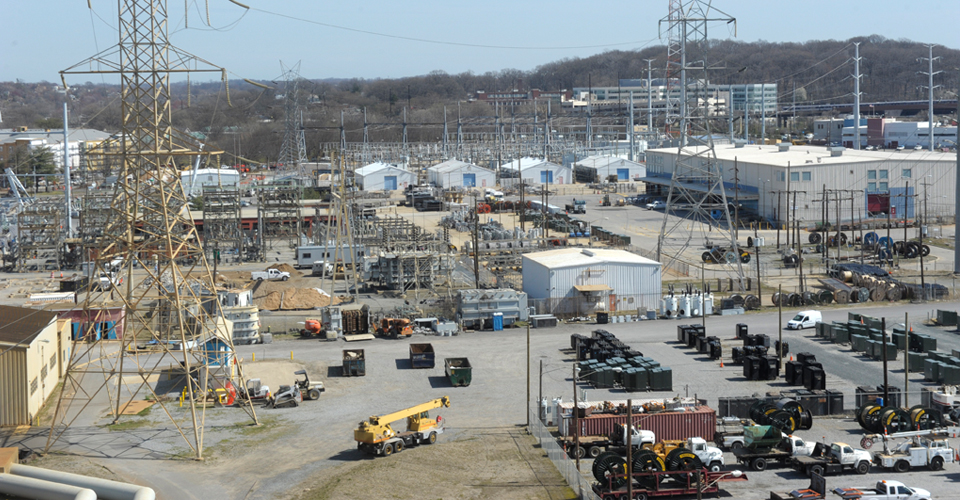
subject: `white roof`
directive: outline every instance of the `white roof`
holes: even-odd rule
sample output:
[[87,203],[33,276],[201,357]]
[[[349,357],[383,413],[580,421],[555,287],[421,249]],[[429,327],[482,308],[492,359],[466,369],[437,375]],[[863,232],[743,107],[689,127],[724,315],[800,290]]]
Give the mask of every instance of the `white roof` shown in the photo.
[[546,162],[543,158],[523,157],[518,160],[515,160],[505,164],[501,165],[501,169],[517,170],[519,165],[520,169],[526,169]]
[[480,169],[487,170],[480,166],[455,159],[451,159],[430,167],[427,169],[439,173],[450,172],[460,170],[473,170]]
[[[789,151],[779,152],[779,145],[746,145],[738,149],[733,145],[716,145],[714,149],[718,159],[732,161],[736,158],[739,162],[744,162],[783,167],[792,166],[810,166],[806,162],[810,160],[816,165],[836,165],[866,162],[910,160],[908,161],[956,161],[956,153],[951,153],[906,150],[902,151],[889,150],[873,151],[845,149],[840,156],[833,157],[827,147],[809,146],[790,146]],[[648,153],[677,154],[677,148],[648,149]],[[685,151],[696,152],[704,150],[706,146],[685,147]]]
[[572,247],[533,253],[524,254],[523,257],[548,268],[554,268],[577,267],[587,265],[601,265],[607,263],[654,265],[660,266],[661,264],[651,259],[623,250],[596,248],[580,248]]
[[[196,171],[197,176],[204,175],[234,176],[239,176],[240,174],[237,170],[230,168],[201,168]],[[192,170],[183,170],[181,173],[181,177],[190,177],[192,174]]]
[[375,162],[357,169],[356,168],[355,174],[363,175],[367,175],[383,170],[388,169],[399,170],[404,172],[408,172],[408,171],[395,165],[379,162]]
[[608,167],[612,165],[624,167],[643,167],[643,164],[615,156],[607,156],[595,155],[583,159],[575,163],[577,165],[598,169]]

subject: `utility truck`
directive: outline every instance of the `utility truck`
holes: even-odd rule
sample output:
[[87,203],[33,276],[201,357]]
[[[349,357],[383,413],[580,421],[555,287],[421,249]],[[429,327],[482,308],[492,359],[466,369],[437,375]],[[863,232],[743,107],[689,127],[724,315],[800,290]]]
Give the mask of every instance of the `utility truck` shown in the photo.
[[[577,447],[574,436],[565,436],[560,439],[560,444],[566,447],[571,457],[588,458],[595,458],[605,451],[612,448],[625,448],[627,424],[614,424],[613,431],[607,435],[578,436],[579,448]],[[639,429],[632,425],[630,441],[634,448],[640,448],[646,445],[652,446],[656,441],[655,435],[652,431]]]
[[[438,415],[434,420],[429,417],[429,410],[450,406],[450,401],[448,397],[444,397],[389,414],[381,416],[372,416],[366,421],[362,421],[354,431],[354,437],[358,444],[358,449],[374,455],[388,456],[401,451],[405,448],[417,446],[421,444],[434,444],[439,436],[444,430],[444,424],[442,418]],[[405,432],[398,433],[393,430],[390,423],[406,418],[407,428]]]
[[256,281],[269,280],[279,280],[286,281],[291,277],[289,272],[280,271],[274,268],[271,268],[264,271],[257,271],[251,272],[251,279]]
[[[906,472],[915,467],[925,467],[934,471],[942,470],[945,463],[954,463],[957,451],[950,447],[947,437],[956,434],[957,428],[951,429],[938,429],[902,432],[885,435],[868,435],[860,442],[867,445],[874,439],[881,439],[883,443],[883,450],[874,453],[873,458],[874,465],[900,472]],[[890,451],[889,446],[889,441],[898,438],[910,438]]]
[[837,495],[844,500],[931,500],[931,493],[924,489],[908,487],[899,481],[888,481],[882,480],[877,482],[874,488],[864,487],[840,488],[833,489],[833,493]]
[[852,448],[849,444],[838,442],[828,444],[817,442],[810,456],[794,456],[787,461],[794,469],[804,473],[808,476],[815,474],[823,475],[828,474],[841,474],[853,471],[859,474],[865,474],[869,472],[872,460],[871,456],[868,451]]
[[744,427],[744,433],[745,439],[743,447],[732,451],[739,463],[756,471],[764,471],[770,462],[777,462],[783,465],[792,457],[805,456],[810,457],[815,447],[814,443],[808,443],[799,437],[782,433],[776,426],[750,426]]
[[749,421],[736,417],[723,417],[718,423],[718,427],[714,437],[714,442],[719,448],[723,449],[734,450],[743,448],[744,442],[744,430],[745,426],[749,425]]

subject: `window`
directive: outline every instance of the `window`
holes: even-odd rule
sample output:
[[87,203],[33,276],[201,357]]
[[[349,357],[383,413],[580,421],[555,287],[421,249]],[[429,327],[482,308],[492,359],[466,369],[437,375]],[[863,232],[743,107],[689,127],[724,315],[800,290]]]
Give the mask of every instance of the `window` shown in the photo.
[[46,364],[42,366],[41,371],[41,378],[46,378],[46,377],[48,373],[48,368]]
[[879,185],[879,190],[883,192],[888,191],[888,183],[886,182],[880,182]]
[[793,182],[798,182],[800,179],[800,173],[798,172],[791,172],[790,175],[790,180]]
[[311,258],[311,253],[303,253],[302,256],[302,258],[307,259]]
[[888,177],[888,170],[880,170],[879,173],[879,178],[882,179],[887,179]]
[[877,174],[876,170],[868,170],[867,173],[867,178],[870,179],[875,179],[877,178]]
[[38,387],[38,380],[37,378],[33,378],[30,383],[30,394],[32,395],[37,391]]
[[910,169],[906,168],[902,170],[902,177],[907,178],[912,178],[912,169]]
[[877,183],[875,182],[870,182],[869,184],[868,182],[867,191],[870,192],[875,192],[877,188]]
[[49,364],[51,369],[53,369],[57,364],[57,354],[53,354],[50,358],[50,360]]
[[785,181],[785,172],[778,172],[777,178],[778,176],[778,181],[782,182]]
[[811,172],[807,171],[809,172],[802,172],[802,180],[805,181],[812,181]]

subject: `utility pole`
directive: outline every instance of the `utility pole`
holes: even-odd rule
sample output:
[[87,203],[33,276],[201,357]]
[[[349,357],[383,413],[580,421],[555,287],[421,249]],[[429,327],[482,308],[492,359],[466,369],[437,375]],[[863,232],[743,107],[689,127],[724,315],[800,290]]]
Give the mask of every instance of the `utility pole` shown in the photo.
[[627,454],[626,460],[627,494],[627,499],[633,499],[632,462],[633,445],[632,440],[633,421],[632,404],[632,399],[627,399],[627,420],[625,442]]
[[860,72],[860,63],[861,59],[859,55],[859,42],[855,42],[855,55],[854,59],[855,65],[854,84],[854,123],[855,137],[853,150],[860,150],[860,99],[861,95],[860,88],[860,81],[861,77]]
[[735,155],[734,169],[735,171],[735,198],[734,215],[734,239],[737,240],[738,238],[738,231],[740,223],[739,216],[739,180],[738,159]]
[[633,92],[631,89],[629,96],[629,105],[630,109],[629,118],[629,128],[628,133],[629,143],[630,151],[629,149],[628,159],[633,162],[634,158],[634,151],[635,147],[634,136],[634,115]]
[[884,405],[889,405],[888,365],[887,352],[886,346],[887,342],[887,337],[885,325],[885,317],[881,317],[882,350],[883,378]]
[[[956,274],[960,273],[960,231],[955,231],[954,240],[954,273]],[[960,213],[957,209],[960,205],[960,175],[955,175],[955,191],[954,208],[955,214]],[[960,155],[957,155],[956,164],[956,172],[960,172]],[[957,127],[957,135],[955,144],[960,144],[960,127]],[[958,99],[957,108],[958,117],[960,117],[960,99]]]
[[761,84],[761,144],[765,144],[766,137],[765,130],[765,84]]
[[647,114],[647,133],[649,134],[653,132],[652,98],[652,73],[651,64],[656,59],[645,59],[648,67],[647,74]]
[[909,320],[909,313],[905,313],[905,324],[904,335],[906,336],[905,343],[904,370],[903,406],[909,408],[908,398],[909,396],[909,338],[911,330]]
[[928,75],[928,86],[920,86],[921,89],[925,87],[928,89],[928,117],[929,151],[933,152],[935,148],[934,139],[934,109],[933,104],[934,94],[934,90],[937,86],[933,86],[933,77],[941,71],[933,72],[933,62],[940,59],[940,57],[933,58],[933,48],[937,45],[933,44],[927,46],[929,51],[929,56],[926,58],[918,58],[918,61],[928,60],[928,72],[919,72],[919,74]]
[[918,225],[919,248],[920,270],[922,301],[927,301],[927,292],[925,286],[925,280],[923,246],[923,241],[925,225],[927,221],[927,188],[928,184],[924,179],[923,186],[924,184],[923,214]]
[[790,246],[791,233],[790,228],[790,217],[791,213],[790,200],[790,189],[791,181],[790,162],[788,161],[786,172],[786,201],[788,206],[786,213],[786,228],[787,232],[786,241],[786,245]]
[[476,289],[481,289],[480,282],[479,257],[479,234],[480,216],[478,208],[478,202],[477,195],[474,193],[475,222],[473,234],[474,258],[475,285]]

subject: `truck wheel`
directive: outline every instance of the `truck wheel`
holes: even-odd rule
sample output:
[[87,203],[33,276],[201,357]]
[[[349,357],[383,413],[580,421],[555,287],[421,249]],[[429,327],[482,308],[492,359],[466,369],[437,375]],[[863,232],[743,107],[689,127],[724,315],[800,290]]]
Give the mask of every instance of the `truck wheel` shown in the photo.
[[393,454],[394,448],[393,450],[393,445],[389,444],[385,445],[382,451],[383,456],[389,456]]
[[590,446],[587,451],[588,456],[595,459],[602,451],[600,447],[596,446]]
[[575,450],[575,458],[583,459],[585,457],[586,453],[585,449],[581,446],[577,446]]
[[869,472],[870,466],[869,462],[865,461],[862,461],[857,464],[856,468],[856,472],[861,475],[866,474]]
[[263,277],[259,277],[258,276],[257,281],[263,281]]
[[315,400],[319,399],[320,395],[320,391],[318,389],[314,388],[309,391],[308,396],[310,400]]
[[763,471],[767,468],[767,463],[765,459],[761,457],[757,457],[759,458],[754,459],[751,465],[754,471]]
[[708,468],[710,472],[718,472],[722,470],[722,466],[720,462],[712,462],[709,466]]
[[812,477],[814,474],[818,475],[823,476],[824,472],[824,470],[823,466],[819,465],[812,465],[808,470],[809,474],[808,475]]
[[286,276],[284,276],[280,279],[283,281],[287,281],[288,279],[288,277]]
[[908,462],[904,460],[900,460],[895,463],[893,468],[896,472],[901,473],[909,471],[910,467]]
[[735,441],[730,445],[730,449],[733,450],[739,450],[743,448],[743,443],[739,441]]
[[437,434],[435,433],[430,433],[429,437],[427,439],[427,444],[433,444],[436,442],[437,438]]
[[634,499],[637,500],[648,500],[648,497],[646,493],[641,492],[634,494]]
[[943,457],[938,456],[931,459],[929,466],[930,469],[936,471],[942,470],[944,462]]
[[402,441],[399,441],[394,444],[394,450],[396,453],[400,453],[404,449],[404,445]]

